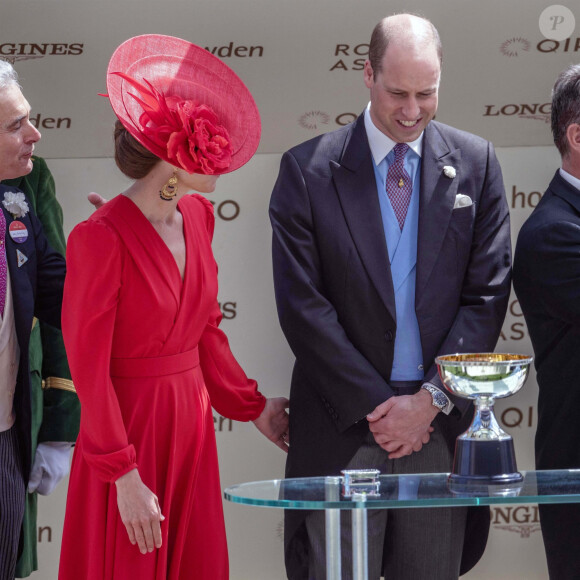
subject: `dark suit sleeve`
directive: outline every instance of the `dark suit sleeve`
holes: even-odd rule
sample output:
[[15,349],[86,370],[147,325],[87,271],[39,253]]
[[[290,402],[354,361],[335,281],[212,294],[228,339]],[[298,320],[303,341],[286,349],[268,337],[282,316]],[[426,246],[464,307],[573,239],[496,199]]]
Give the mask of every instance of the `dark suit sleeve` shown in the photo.
[[[494,350],[501,331],[509,299],[511,279],[511,248],[509,214],[501,170],[492,145],[488,143],[483,182],[481,184],[481,192],[476,201],[476,213],[469,256],[461,290],[459,307],[453,324],[438,350],[438,354],[445,354],[465,352],[490,352]],[[426,372],[425,379],[437,385],[442,386],[435,363]],[[465,401],[453,399],[464,411],[468,406]]]
[[32,209],[28,214],[35,243],[36,263],[36,274],[35,285],[36,289],[34,315],[41,320],[59,328],[61,324],[60,317],[61,312],[64,278],[66,273],[65,258],[51,247],[43,231],[42,225]]
[[[528,224],[522,229],[518,238],[514,271],[514,287],[526,315],[540,311],[542,321],[558,321],[565,325],[580,326],[580,223],[574,221],[573,217],[562,216],[556,221],[545,213],[545,221],[535,220],[534,225]],[[554,335],[553,338],[556,342],[562,338]]]
[[[43,391],[43,419],[39,434],[39,441],[75,441],[78,434],[80,415],[80,405],[76,393],[57,388],[50,388]],[[37,215],[42,224],[44,232],[52,248],[64,256],[66,249],[63,227],[63,213],[56,197],[54,179],[44,160],[36,157],[34,161],[38,181],[34,192]],[[66,383],[72,385],[68,364],[61,331],[48,323],[40,321],[42,357],[42,379],[52,385],[55,382],[64,379]]]
[[298,361],[295,373],[308,370],[303,379],[310,381],[312,387],[321,398],[332,416],[339,431],[343,431],[362,419],[378,405],[393,394],[387,383],[372,365],[352,344],[340,323],[336,310],[326,296],[322,275],[325,265],[321,263],[307,188],[301,169],[292,153],[287,153],[282,157],[280,173],[271,198],[270,215],[273,231],[273,267],[276,299],[280,323],[288,342]]

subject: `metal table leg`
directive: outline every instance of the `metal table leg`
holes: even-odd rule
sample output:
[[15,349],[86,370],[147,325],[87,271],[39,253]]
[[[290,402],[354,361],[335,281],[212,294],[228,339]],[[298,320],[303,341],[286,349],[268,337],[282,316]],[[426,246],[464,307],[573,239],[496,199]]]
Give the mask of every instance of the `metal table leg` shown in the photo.
[[[340,521],[340,509],[327,509],[325,513],[326,537],[326,574],[327,580],[341,580],[342,576],[341,569]],[[340,501],[340,493],[341,477],[327,477],[325,483],[325,497],[327,501]]]
[[[353,580],[368,580],[368,544],[367,521],[367,510],[364,508],[357,508],[352,510],[352,542]],[[352,494],[352,501],[358,502],[362,502],[366,501],[366,494]]]

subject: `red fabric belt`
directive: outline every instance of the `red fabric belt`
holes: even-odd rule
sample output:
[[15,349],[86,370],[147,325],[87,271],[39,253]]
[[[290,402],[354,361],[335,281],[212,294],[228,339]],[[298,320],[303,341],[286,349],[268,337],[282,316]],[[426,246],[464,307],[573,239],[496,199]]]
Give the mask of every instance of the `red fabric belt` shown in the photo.
[[181,373],[191,369],[199,365],[199,354],[197,346],[195,349],[185,352],[173,355],[156,357],[140,358],[111,358],[110,367],[110,373],[112,377],[150,377]]

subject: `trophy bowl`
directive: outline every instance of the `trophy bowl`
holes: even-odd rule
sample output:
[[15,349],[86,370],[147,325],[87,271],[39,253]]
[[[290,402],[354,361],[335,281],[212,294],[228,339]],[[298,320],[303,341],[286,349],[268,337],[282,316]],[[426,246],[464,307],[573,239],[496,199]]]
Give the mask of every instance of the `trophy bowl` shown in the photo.
[[524,355],[496,353],[471,353],[439,356],[435,359],[442,382],[451,393],[460,397],[473,400],[475,408],[474,417],[468,430],[457,438],[452,472],[450,476],[450,483],[457,485],[474,483],[486,485],[518,483],[524,479],[517,469],[513,440],[499,425],[494,414],[494,399],[507,397],[519,391],[527,378],[532,357]]

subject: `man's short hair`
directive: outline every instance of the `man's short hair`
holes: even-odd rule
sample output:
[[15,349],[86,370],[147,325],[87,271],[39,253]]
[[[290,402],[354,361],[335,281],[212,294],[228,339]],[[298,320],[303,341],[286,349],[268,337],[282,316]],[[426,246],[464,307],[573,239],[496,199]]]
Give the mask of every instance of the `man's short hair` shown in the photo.
[[569,154],[569,145],[567,137],[567,129],[572,124],[580,124],[580,64],[571,65],[561,72],[557,79],[552,91],[551,125],[554,142],[560,153],[563,158]]
[[[391,25],[387,17],[378,23],[373,30],[369,46],[369,59],[373,73],[373,78],[376,79],[376,75],[382,70],[382,61],[389,43],[400,31],[400,27]],[[441,65],[442,62],[442,46],[440,37],[438,32],[434,25],[428,20],[419,15],[413,14],[409,14],[409,16],[414,16],[421,19],[425,22],[430,33],[430,38],[426,38],[425,40],[432,43],[436,50]]]
[[0,59],[0,90],[5,90],[8,86],[13,85],[19,86],[18,80],[18,76],[15,70],[12,65],[8,62]]

